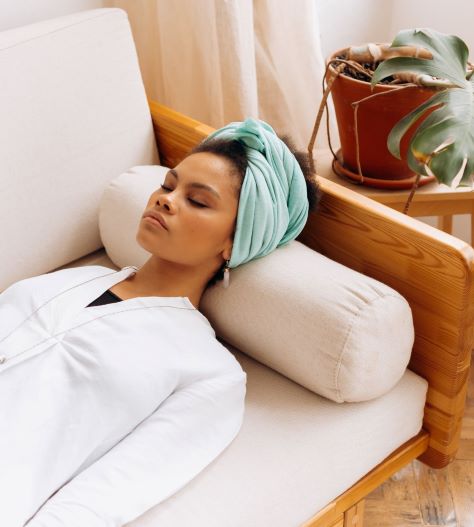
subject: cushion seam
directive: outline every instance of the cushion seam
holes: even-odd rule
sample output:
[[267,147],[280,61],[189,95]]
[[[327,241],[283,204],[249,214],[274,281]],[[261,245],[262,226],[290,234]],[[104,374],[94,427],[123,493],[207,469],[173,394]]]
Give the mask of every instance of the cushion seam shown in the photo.
[[344,402],[339,385],[339,374],[343,358],[346,352],[347,343],[350,335],[352,332],[355,325],[355,321],[359,318],[363,308],[364,308],[378,300],[383,299],[387,297],[392,297],[401,300],[401,299],[407,301],[404,297],[401,297],[392,293],[387,293],[382,296],[378,296],[366,301],[364,305],[359,307],[358,312],[353,315],[350,325],[348,329],[341,353],[340,353],[334,372],[334,380],[333,378],[336,394],[339,402]]

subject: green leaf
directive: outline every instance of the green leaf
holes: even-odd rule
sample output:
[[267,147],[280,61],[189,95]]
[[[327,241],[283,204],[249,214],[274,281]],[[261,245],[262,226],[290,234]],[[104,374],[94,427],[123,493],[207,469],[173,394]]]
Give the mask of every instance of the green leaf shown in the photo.
[[466,75],[466,68],[469,55],[469,51],[465,42],[455,35],[448,35],[429,28],[417,28],[399,31],[390,47],[407,46],[417,46],[422,47],[430,51],[433,55],[435,61],[439,61],[443,64],[442,68],[446,75],[449,71],[453,78],[465,79]]
[[407,161],[411,169],[418,173],[426,174],[426,170],[421,171],[421,165],[427,164],[430,169],[440,182],[450,185],[467,159],[459,186],[471,186],[471,176],[474,172],[474,79],[469,85],[469,89],[454,88],[445,90],[437,94],[411,112],[397,123],[388,136],[387,145],[391,153],[400,159],[400,141],[412,124],[431,107],[442,104],[439,108],[435,109],[416,129],[409,145]]
[[433,156],[428,165],[437,178],[439,182],[444,183],[450,186],[452,181],[456,176],[463,165],[464,159],[456,154],[456,148],[453,142]]
[[436,93],[431,98],[420,105],[405,116],[399,121],[395,125],[392,129],[387,139],[387,147],[392,154],[399,159],[401,159],[400,150],[400,141],[407,131],[419,117],[429,109],[444,102],[445,103],[447,90]]
[[447,79],[457,86],[462,87],[466,81],[453,76],[446,72],[439,63],[435,62],[431,59],[423,59],[407,57],[395,57],[381,62],[374,72],[371,82],[372,87],[383,79],[393,74],[409,72],[420,74],[424,74],[443,79]]
[[406,46],[415,46],[425,48],[433,54],[433,59],[425,59],[406,57],[395,57],[381,62],[375,71],[371,83],[372,87],[381,80],[393,74],[407,71],[420,74],[425,74],[442,79],[447,79],[457,86],[462,87],[466,86],[466,69],[469,52],[465,43],[457,36],[445,34],[427,28],[423,29],[410,29],[400,31],[392,42],[391,47]]
[[409,167],[410,167],[412,171],[419,174],[428,176],[425,166],[423,163],[421,163],[414,157],[410,147],[409,146],[407,153],[407,163]]

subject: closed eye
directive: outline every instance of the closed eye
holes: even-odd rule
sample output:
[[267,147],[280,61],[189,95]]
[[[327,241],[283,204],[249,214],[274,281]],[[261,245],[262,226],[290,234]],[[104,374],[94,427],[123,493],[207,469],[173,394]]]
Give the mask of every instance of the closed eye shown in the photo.
[[[208,206],[206,205],[189,198],[189,201],[195,206],[202,208],[206,208]],[[171,189],[162,185],[160,185],[160,188],[166,191],[171,191]]]
[[196,207],[197,206],[201,208],[203,208],[207,207],[207,206],[201,203],[196,201],[189,198],[189,201],[193,203]]

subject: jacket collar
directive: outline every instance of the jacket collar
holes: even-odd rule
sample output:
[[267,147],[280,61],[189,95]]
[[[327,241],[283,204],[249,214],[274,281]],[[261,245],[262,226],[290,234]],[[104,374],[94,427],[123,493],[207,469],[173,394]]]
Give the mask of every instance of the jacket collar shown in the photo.
[[49,328],[55,332],[66,330],[79,322],[78,318],[89,320],[105,314],[109,314],[127,309],[171,305],[196,311],[209,323],[205,317],[197,310],[187,297],[158,297],[154,296],[138,297],[102,305],[86,307],[107,290],[136,272],[137,266],[127,266],[117,271],[111,269],[96,277],[86,279],[71,288],[67,289],[51,300],[49,320],[54,322],[54,327]]

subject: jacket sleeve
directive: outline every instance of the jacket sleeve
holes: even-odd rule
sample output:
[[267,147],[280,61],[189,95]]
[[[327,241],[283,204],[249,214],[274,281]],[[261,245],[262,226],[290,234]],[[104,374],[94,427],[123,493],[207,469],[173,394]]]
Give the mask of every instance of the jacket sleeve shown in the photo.
[[141,515],[150,508],[168,498],[182,488],[200,472],[230,444],[239,432],[243,421],[247,374],[242,370],[237,369],[232,373],[197,381],[173,393],[147,418],[104,455],[77,475],[52,495],[25,525],[31,527],[119,527]]

